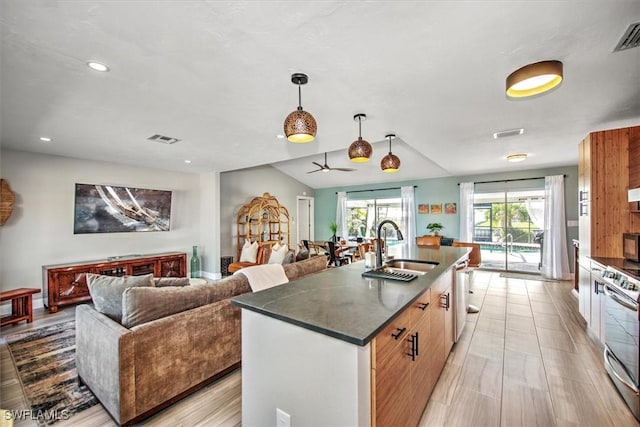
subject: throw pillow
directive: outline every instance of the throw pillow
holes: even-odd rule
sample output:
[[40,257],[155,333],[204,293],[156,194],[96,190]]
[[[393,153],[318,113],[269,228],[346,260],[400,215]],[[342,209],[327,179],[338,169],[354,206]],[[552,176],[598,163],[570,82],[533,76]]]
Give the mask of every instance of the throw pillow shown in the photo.
[[240,262],[247,262],[256,263],[257,259],[258,243],[256,242],[251,243],[247,240],[243,246],[240,258]]
[[188,277],[162,277],[158,278],[154,278],[154,283],[156,287],[160,287],[177,286],[181,287],[190,285],[190,281]]
[[310,254],[309,255],[309,250],[303,247],[298,252],[295,259],[297,260],[295,261],[300,261],[309,258]]
[[281,245],[277,243],[273,245],[269,259],[269,264],[282,264],[288,251],[288,245],[286,244]]
[[287,253],[282,263],[283,264],[289,264],[294,262],[295,260],[295,251],[292,249],[290,249]]
[[120,277],[100,275],[88,273],[86,275],[87,285],[96,310],[104,314],[114,320],[120,322],[122,315],[122,295],[125,289],[133,287],[154,287],[152,274],[137,276],[126,276]]

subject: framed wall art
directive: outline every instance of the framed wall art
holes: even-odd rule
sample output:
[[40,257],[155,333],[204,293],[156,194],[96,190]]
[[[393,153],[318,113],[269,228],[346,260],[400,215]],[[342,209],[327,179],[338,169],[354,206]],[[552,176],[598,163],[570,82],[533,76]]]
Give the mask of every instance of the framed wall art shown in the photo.
[[457,204],[452,202],[447,202],[449,203],[445,203],[445,214],[456,214],[457,212]]
[[170,224],[172,191],[90,184],[80,184],[76,183],[75,189],[74,234],[128,232],[170,231]]
[[442,212],[442,204],[440,203],[436,203],[438,204],[432,204],[430,205],[431,213],[434,214],[441,214]]
[[421,214],[425,214],[429,213],[429,205],[427,204],[419,204],[418,207],[418,213]]

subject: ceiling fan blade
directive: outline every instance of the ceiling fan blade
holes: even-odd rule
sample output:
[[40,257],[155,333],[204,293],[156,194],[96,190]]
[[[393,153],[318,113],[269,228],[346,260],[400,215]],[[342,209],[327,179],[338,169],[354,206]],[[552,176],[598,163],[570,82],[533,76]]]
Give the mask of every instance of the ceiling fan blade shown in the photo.
[[348,172],[356,171],[356,169],[350,168],[331,168],[331,170],[343,171]]
[[313,173],[316,172],[320,171],[323,169],[319,169],[315,170],[307,172],[307,174]]
[[313,164],[317,166],[322,169],[323,167],[324,166],[314,161],[312,161],[312,165]]

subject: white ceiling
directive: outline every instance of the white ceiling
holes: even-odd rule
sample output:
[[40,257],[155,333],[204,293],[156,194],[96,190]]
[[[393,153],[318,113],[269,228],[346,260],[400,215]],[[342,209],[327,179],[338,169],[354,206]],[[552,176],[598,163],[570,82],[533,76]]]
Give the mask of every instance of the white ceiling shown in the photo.
[[[612,52],[628,25],[640,21],[640,0],[549,1],[277,1],[103,1],[1,0],[1,145],[8,148],[186,172],[225,171],[270,164],[314,188],[577,164],[577,144],[589,131],[640,124],[640,49]],[[504,95],[505,76],[525,64],[553,58],[564,62],[564,82],[554,91],[528,100],[512,101]],[[278,138],[286,115],[297,107],[297,87],[289,80],[294,71],[309,74],[309,83],[302,87],[302,106],[316,116],[318,135],[311,144],[297,145]],[[367,113],[361,135],[374,144],[373,160],[364,166],[349,162],[346,150],[359,133],[355,113]],[[384,135],[390,132],[399,135],[392,147],[403,163],[398,174],[382,174],[378,164],[389,148]],[[331,167],[356,167],[358,172],[308,173],[326,152]],[[493,140],[492,132],[524,126],[525,135]],[[182,139],[175,145],[163,145],[145,140],[156,133]],[[96,73],[84,65],[90,58],[110,65],[109,73]],[[528,161],[510,165],[503,156],[516,152],[529,153]],[[40,136],[52,137],[54,142],[42,143]]]

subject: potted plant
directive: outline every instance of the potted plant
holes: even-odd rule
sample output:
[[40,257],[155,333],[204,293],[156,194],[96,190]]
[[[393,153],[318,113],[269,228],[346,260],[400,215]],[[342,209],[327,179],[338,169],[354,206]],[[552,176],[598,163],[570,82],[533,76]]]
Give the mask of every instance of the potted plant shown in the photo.
[[439,231],[443,229],[445,227],[440,223],[430,223],[425,227],[435,236],[439,235]]
[[334,242],[336,242],[337,236],[336,238],[337,229],[338,231],[338,226],[336,222],[331,222],[329,225],[330,230],[332,234],[331,239]]

